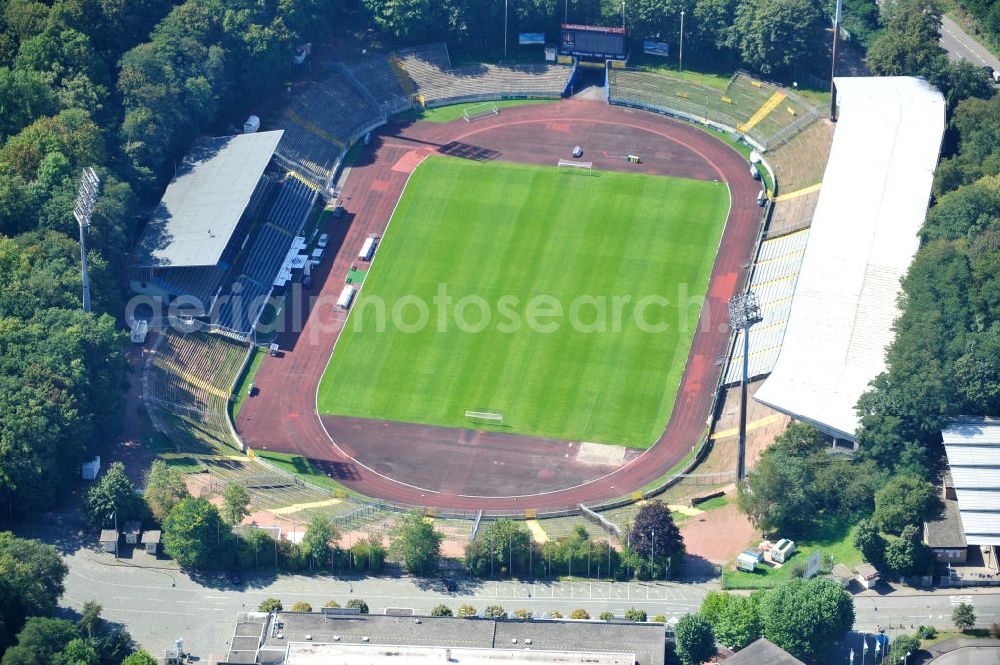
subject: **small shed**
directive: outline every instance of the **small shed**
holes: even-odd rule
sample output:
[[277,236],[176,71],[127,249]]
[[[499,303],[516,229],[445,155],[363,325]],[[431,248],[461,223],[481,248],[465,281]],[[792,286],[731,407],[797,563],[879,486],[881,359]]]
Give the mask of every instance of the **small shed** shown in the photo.
[[99,474],[101,466],[101,456],[96,456],[91,460],[83,463],[81,472],[83,480],[91,481],[95,480]]
[[141,541],[147,554],[157,555],[161,537],[161,530],[148,530],[142,533]]
[[105,529],[101,531],[100,538],[100,544],[105,552],[117,554],[119,535],[118,531],[114,529]]
[[140,544],[140,537],[142,532],[141,527],[141,522],[133,520],[126,522],[123,531],[126,543],[132,545]]
[[795,551],[795,542],[787,539],[781,539],[774,544],[771,550],[771,558],[774,562],[781,563],[785,563]]
[[750,572],[755,572],[757,565],[763,560],[763,553],[758,549],[750,549],[738,554],[736,561],[736,569]]
[[875,586],[880,581],[880,575],[877,569],[872,565],[868,563],[861,563],[856,570],[858,580],[865,589],[869,589]]
[[849,568],[843,564],[835,564],[831,572],[831,576],[834,581],[840,584],[841,588],[847,588],[855,577],[854,573]]

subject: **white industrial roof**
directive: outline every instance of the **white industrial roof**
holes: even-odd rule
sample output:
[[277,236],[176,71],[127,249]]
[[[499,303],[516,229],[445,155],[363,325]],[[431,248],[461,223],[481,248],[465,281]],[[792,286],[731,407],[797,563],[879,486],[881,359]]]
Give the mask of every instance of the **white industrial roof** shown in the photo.
[[290,643],[287,649],[284,665],[328,665],[333,662],[342,665],[375,665],[383,663],[432,664],[456,662],[472,665],[489,665],[493,664],[516,665],[554,664],[575,665],[635,665],[635,655],[631,653],[605,653],[533,650],[530,645],[512,644],[510,648],[437,647],[364,644],[340,644]]
[[[771,372],[777,359],[785,332],[796,282],[809,234],[808,228],[796,232],[766,240],[761,244],[750,281],[750,288],[757,296],[763,320],[750,329],[748,376],[752,378],[762,376]],[[739,329],[732,351],[724,383],[728,384],[740,381],[742,377],[743,331]]]
[[944,128],[945,102],[940,93],[924,80],[910,77],[836,78],[840,104],[839,117],[782,345],[775,368],[754,398],[794,417],[812,423],[835,437],[853,440],[858,421],[854,406],[869,382],[885,369],[884,351],[892,340],[900,283],[919,245],[917,234],[925,216]]
[[959,512],[968,545],[1000,545],[1000,419],[962,417],[941,432],[958,503]]
[[140,243],[140,266],[147,267],[211,266],[218,262],[282,136],[283,130],[260,133],[202,139],[193,146],[164,193],[147,226]]

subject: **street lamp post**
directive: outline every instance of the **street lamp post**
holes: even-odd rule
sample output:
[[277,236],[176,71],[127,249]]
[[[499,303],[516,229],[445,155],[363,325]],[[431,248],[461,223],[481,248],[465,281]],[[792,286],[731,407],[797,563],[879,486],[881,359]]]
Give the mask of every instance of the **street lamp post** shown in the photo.
[[684,17],[685,13],[683,9],[681,12],[679,50],[679,71],[683,71],[683,55],[684,33]]
[[746,420],[748,381],[749,332],[752,325],[761,321],[762,317],[757,297],[754,292],[749,290],[744,293],[735,295],[729,301],[728,305],[730,326],[735,330],[743,330],[743,359],[741,389],[741,404],[739,426],[738,454],[737,467],[737,483],[745,478]]
[[907,665],[911,652],[907,652],[905,655],[900,657],[900,660],[904,663],[902,664]]

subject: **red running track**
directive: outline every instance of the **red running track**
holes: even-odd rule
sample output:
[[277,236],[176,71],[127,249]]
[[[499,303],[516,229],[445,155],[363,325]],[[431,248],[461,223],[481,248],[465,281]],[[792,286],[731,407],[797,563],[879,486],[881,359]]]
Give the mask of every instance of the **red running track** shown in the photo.
[[[499,116],[475,122],[393,124],[383,129],[352,170],[342,193],[348,216],[330,225],[332,262],[323,263],[313,282],[322,286],[318,304],[294,294],[287,315],[289,332],[278,334],[284,357],[266,357],[254,379],[261,394],[245,402],[237,422],[238,431],[250,448],[293,453],[310,459],[332,477],[359,493],[401,504],[464,511],[508,512],[557,510],[628,494],[663,476],[691,451],[705,430],[729,335],[726,304],[738,285],[743,267],[751,256],[761,217],[754,201],[759,185],[750,178],[746,161],[731,148],[697,128],[657,116],[593,101],[567,100],[556,103],[504,109]],[[409,174],[424,156],[434,153],[526,163],[553,164],[578,143],[596,168],[727,181],[733,201],[711,278],[708,293],[669,422],[661,438],[647,451],[629,451],[616,466],[577,462],[575,443],[370,420],[322,417],[316,413],[316,390],[346,316],[332,308],[364,237],[384,231]],[[643,158],[640,166],[628,165],[622,156],[633,152]]]

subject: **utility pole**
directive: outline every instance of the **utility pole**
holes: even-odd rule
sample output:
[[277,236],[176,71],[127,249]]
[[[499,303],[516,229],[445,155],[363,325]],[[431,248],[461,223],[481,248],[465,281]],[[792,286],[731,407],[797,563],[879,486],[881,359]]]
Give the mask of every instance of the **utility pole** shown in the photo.
[[679,53],[679,71],[683,71],[683,55],[684,33],[684,17],[685,13],[684,10],[681,10],[680,30]]
[[737,483],[745,478],[746,423],[749,343],[749,332],[752,325],[761,321],[762,317],[756,295],[752,290],[733,296],[728,303],[730,326],[735,330],[743,330],[743,362],[741,388],[741,404],[739,426],[737,470]]
[[831,75],[831,96],[830,117],[832,121],[836,121],[837,117],[837,92],[834,80],[836,73],[837,51],[842,13],[842,0],[837,0],[834,21],[834,30],[832,50]]
[[86,245],[86,233],[89,228],[99,192],[100,180],[93,168],[87,166],[82,173],[73,214],[79,225],[81,253],[82,288],[82,305],[85,312],[91,312],[91,298]]

